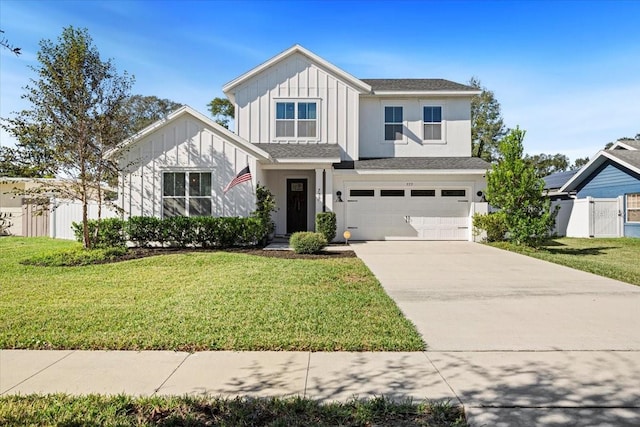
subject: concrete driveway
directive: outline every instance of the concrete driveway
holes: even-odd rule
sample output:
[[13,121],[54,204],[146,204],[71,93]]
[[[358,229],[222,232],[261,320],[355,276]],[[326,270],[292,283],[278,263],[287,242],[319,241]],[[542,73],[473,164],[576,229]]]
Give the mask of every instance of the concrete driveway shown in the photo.
[[482,245],[466,242],[422,242],[390,241],[351,244],[358,256],[365,262],[408,318],[413,321],[427,344],[427,356],[466,408],[473,425],[509,426],[528,425],[640,425],[640,287],[631,285]]

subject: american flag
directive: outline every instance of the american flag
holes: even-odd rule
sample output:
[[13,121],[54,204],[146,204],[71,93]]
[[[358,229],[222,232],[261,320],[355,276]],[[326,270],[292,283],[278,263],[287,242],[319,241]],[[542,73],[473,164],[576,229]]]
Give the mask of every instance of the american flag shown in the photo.
[[224,188],[223,193],[227,192],[232,188],[237,185],[244,182],[252,180],[252,176],[248,166],[247,166],[239,172],[233,180]]

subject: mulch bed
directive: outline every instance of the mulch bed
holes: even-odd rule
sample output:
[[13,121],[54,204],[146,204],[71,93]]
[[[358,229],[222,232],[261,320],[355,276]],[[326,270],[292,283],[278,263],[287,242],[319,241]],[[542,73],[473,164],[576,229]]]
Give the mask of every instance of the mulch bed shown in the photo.
[[143,258],[153,256],[172,254],[209,252],[217,252],[221,251],[225,252],[240,253],[250,255],[276,258],[295,259],[323,259],[352,258],[356,257],[355,253],[351,250],[341,251],[322,251],[317,254],[298,254],[291,250],[264,250],[261,248],[231,248],[225,249],[181,248],[130,248],[125,254],[113,261],[122,261]]

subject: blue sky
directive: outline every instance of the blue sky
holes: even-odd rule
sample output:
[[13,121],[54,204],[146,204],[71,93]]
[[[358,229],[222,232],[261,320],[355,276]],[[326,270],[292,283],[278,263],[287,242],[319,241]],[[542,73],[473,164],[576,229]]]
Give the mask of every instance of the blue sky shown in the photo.
[[[16,57],[4,48],[0,52],[0,118],[29,106],[20,99],[24,87],[35,74],[27,67],[37,65],[38,42],[43,39],[56,40],[66,25],[87,28],[104,59],[111,57],[119,70],[135,75],[134,93],[172,99],[207,114],[206,104],[213,98],[222,95],[222,85],[297,43],[359,78],[443,78],[465,83],[474,75],[497,96],[507,126],[526,129],[525,150],[529,153],[563,153],[573,158],[593,155],[609,141],[640,133],[640,1],[315,1],[311,2],[243,1],[60,1],[0,0],[0,28],[11,43],[22,48],[23,55]],[[13,144],[5,132],[0,134],[1,145]]]

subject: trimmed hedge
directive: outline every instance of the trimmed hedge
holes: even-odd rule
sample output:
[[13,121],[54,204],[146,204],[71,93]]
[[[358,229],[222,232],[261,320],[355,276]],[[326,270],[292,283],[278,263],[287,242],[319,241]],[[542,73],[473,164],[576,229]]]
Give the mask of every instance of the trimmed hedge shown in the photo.
[[336,230],[337,226],[336,221],[336,214],[333,212],[321,212],[316,215],[316,231],[324,235],[325,239],[329,242],[333,241],[336,236]]
[[[158,244],[162,246],[183,247],[191,246],[200,247],[213,247],[222,248],[238,246],[256,246],[264,239],[268,231],[268,226],[260,218],[252,217],[248,218],[234,217],[187,217],[177,216],[164,219],[153,217],[132,217],[127,220],[112,218],[100,220],[99,233],[94,232],[98,226],[98,220],[89,220],[89,229],[93,247],[116,247],[125,246],[128,241],[139,247],[147,247]],[[82,224],[74,222],[72,226],[77,240],[82,242]]]
[[289,242],[294,252],[300,254],[313,254],[318,253],[327,245],[327,241],[323,234],[315,232],[296,232],[291,235]]

